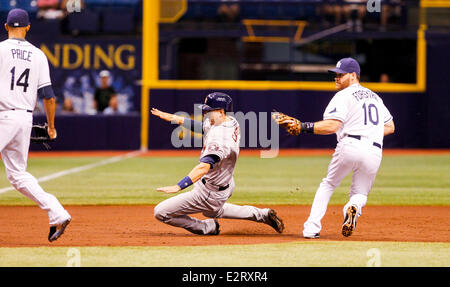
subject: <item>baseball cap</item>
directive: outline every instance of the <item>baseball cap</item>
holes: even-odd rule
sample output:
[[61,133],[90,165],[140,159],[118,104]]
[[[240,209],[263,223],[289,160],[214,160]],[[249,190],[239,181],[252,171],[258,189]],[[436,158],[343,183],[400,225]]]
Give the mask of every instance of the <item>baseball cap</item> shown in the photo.
[[99,75],[101,77],[109,77],[110,76],[110,72],[106,70],[102,70]]
[[232,104],[232,98],[228,95],[224,93],[218,92],[215,92],[208,94],[203,105],[197,106],[204,112],[210,111],[214,110],[223,109],[227,112],[231,112],[233,111]]
[[360,75],[360,67],[358,63],[355,59],[348,57],[349,58],[344,58],[338,61],[336,65],[336,68],[328,70],[330,72],[343,74],[347,73],[351,73],[355,72],[358,75]]
[[11,27],[25,27],[29,25],[30,25],[28,12],[22,9],[16,8],[11,10],[10,10],[7,17],[7,25]]

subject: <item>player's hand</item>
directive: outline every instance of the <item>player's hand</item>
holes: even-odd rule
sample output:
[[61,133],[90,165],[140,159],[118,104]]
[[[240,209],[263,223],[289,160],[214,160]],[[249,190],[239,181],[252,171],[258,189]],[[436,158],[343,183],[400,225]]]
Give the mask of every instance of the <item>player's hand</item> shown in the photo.
[[175,186],[171,186],[161,187],[157,188],[158,193],[159,192],[163,192],[167,194],[174,193],[175,193],[181,190],[181,188],[177,185],[173,185]]
[[180,116],[177,116],[177,115],[164,112],[161,111],[155,108],[152,108],[151,111],[152,114],[160,118],[169,122],[174,122],[178,124],[182,124],[184,122],[184,118]]
[[159,117],[164,120],[168,121],[172,121],[174,115],[172,114],[163,112],[155,108],[152,108],[151,111],[152,114],[158,117]]
[[48,127],[47,129],[50,139],[56,139],[57,135],[56,129],[54,128],[52,128]]

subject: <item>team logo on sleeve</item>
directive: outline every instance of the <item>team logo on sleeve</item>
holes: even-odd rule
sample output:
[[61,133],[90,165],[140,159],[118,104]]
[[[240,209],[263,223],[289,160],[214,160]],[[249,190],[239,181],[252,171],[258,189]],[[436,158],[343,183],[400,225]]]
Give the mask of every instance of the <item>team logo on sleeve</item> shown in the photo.
[[215,143],[212,143],[208,145],[207,151],[210,152],[217,152],[219,150],[219,146]]

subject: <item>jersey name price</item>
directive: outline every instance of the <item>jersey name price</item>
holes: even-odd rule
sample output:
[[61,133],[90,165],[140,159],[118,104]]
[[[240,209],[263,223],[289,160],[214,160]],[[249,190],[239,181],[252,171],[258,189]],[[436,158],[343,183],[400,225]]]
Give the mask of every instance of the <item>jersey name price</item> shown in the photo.
[[31,60],[32,52],[30,51],[19,49],[11,49],[11,51],[13,59],[17,59],[24,60],[30,62],[31,62]]

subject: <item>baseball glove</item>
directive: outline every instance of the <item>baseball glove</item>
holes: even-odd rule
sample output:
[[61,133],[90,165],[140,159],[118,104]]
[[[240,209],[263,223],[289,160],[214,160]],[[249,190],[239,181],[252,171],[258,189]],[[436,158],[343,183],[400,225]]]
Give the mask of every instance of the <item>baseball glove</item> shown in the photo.
[[300,134],[301,128],[301,121],[293,117],[287,115],[283,113],[275,111],[272,115],[272,116],[276,123],[280,125],[280,127],[284,128],[290,135],[292,135],[296,136]]
[[50,147],[47,142],[51,142],[55,141],[55,139],[51,139],[48,133],[48,124],[46,123],[42,125],[37,124],[32,126],[32,133],[30,138],[30,142],[43,144],[48,151]]

